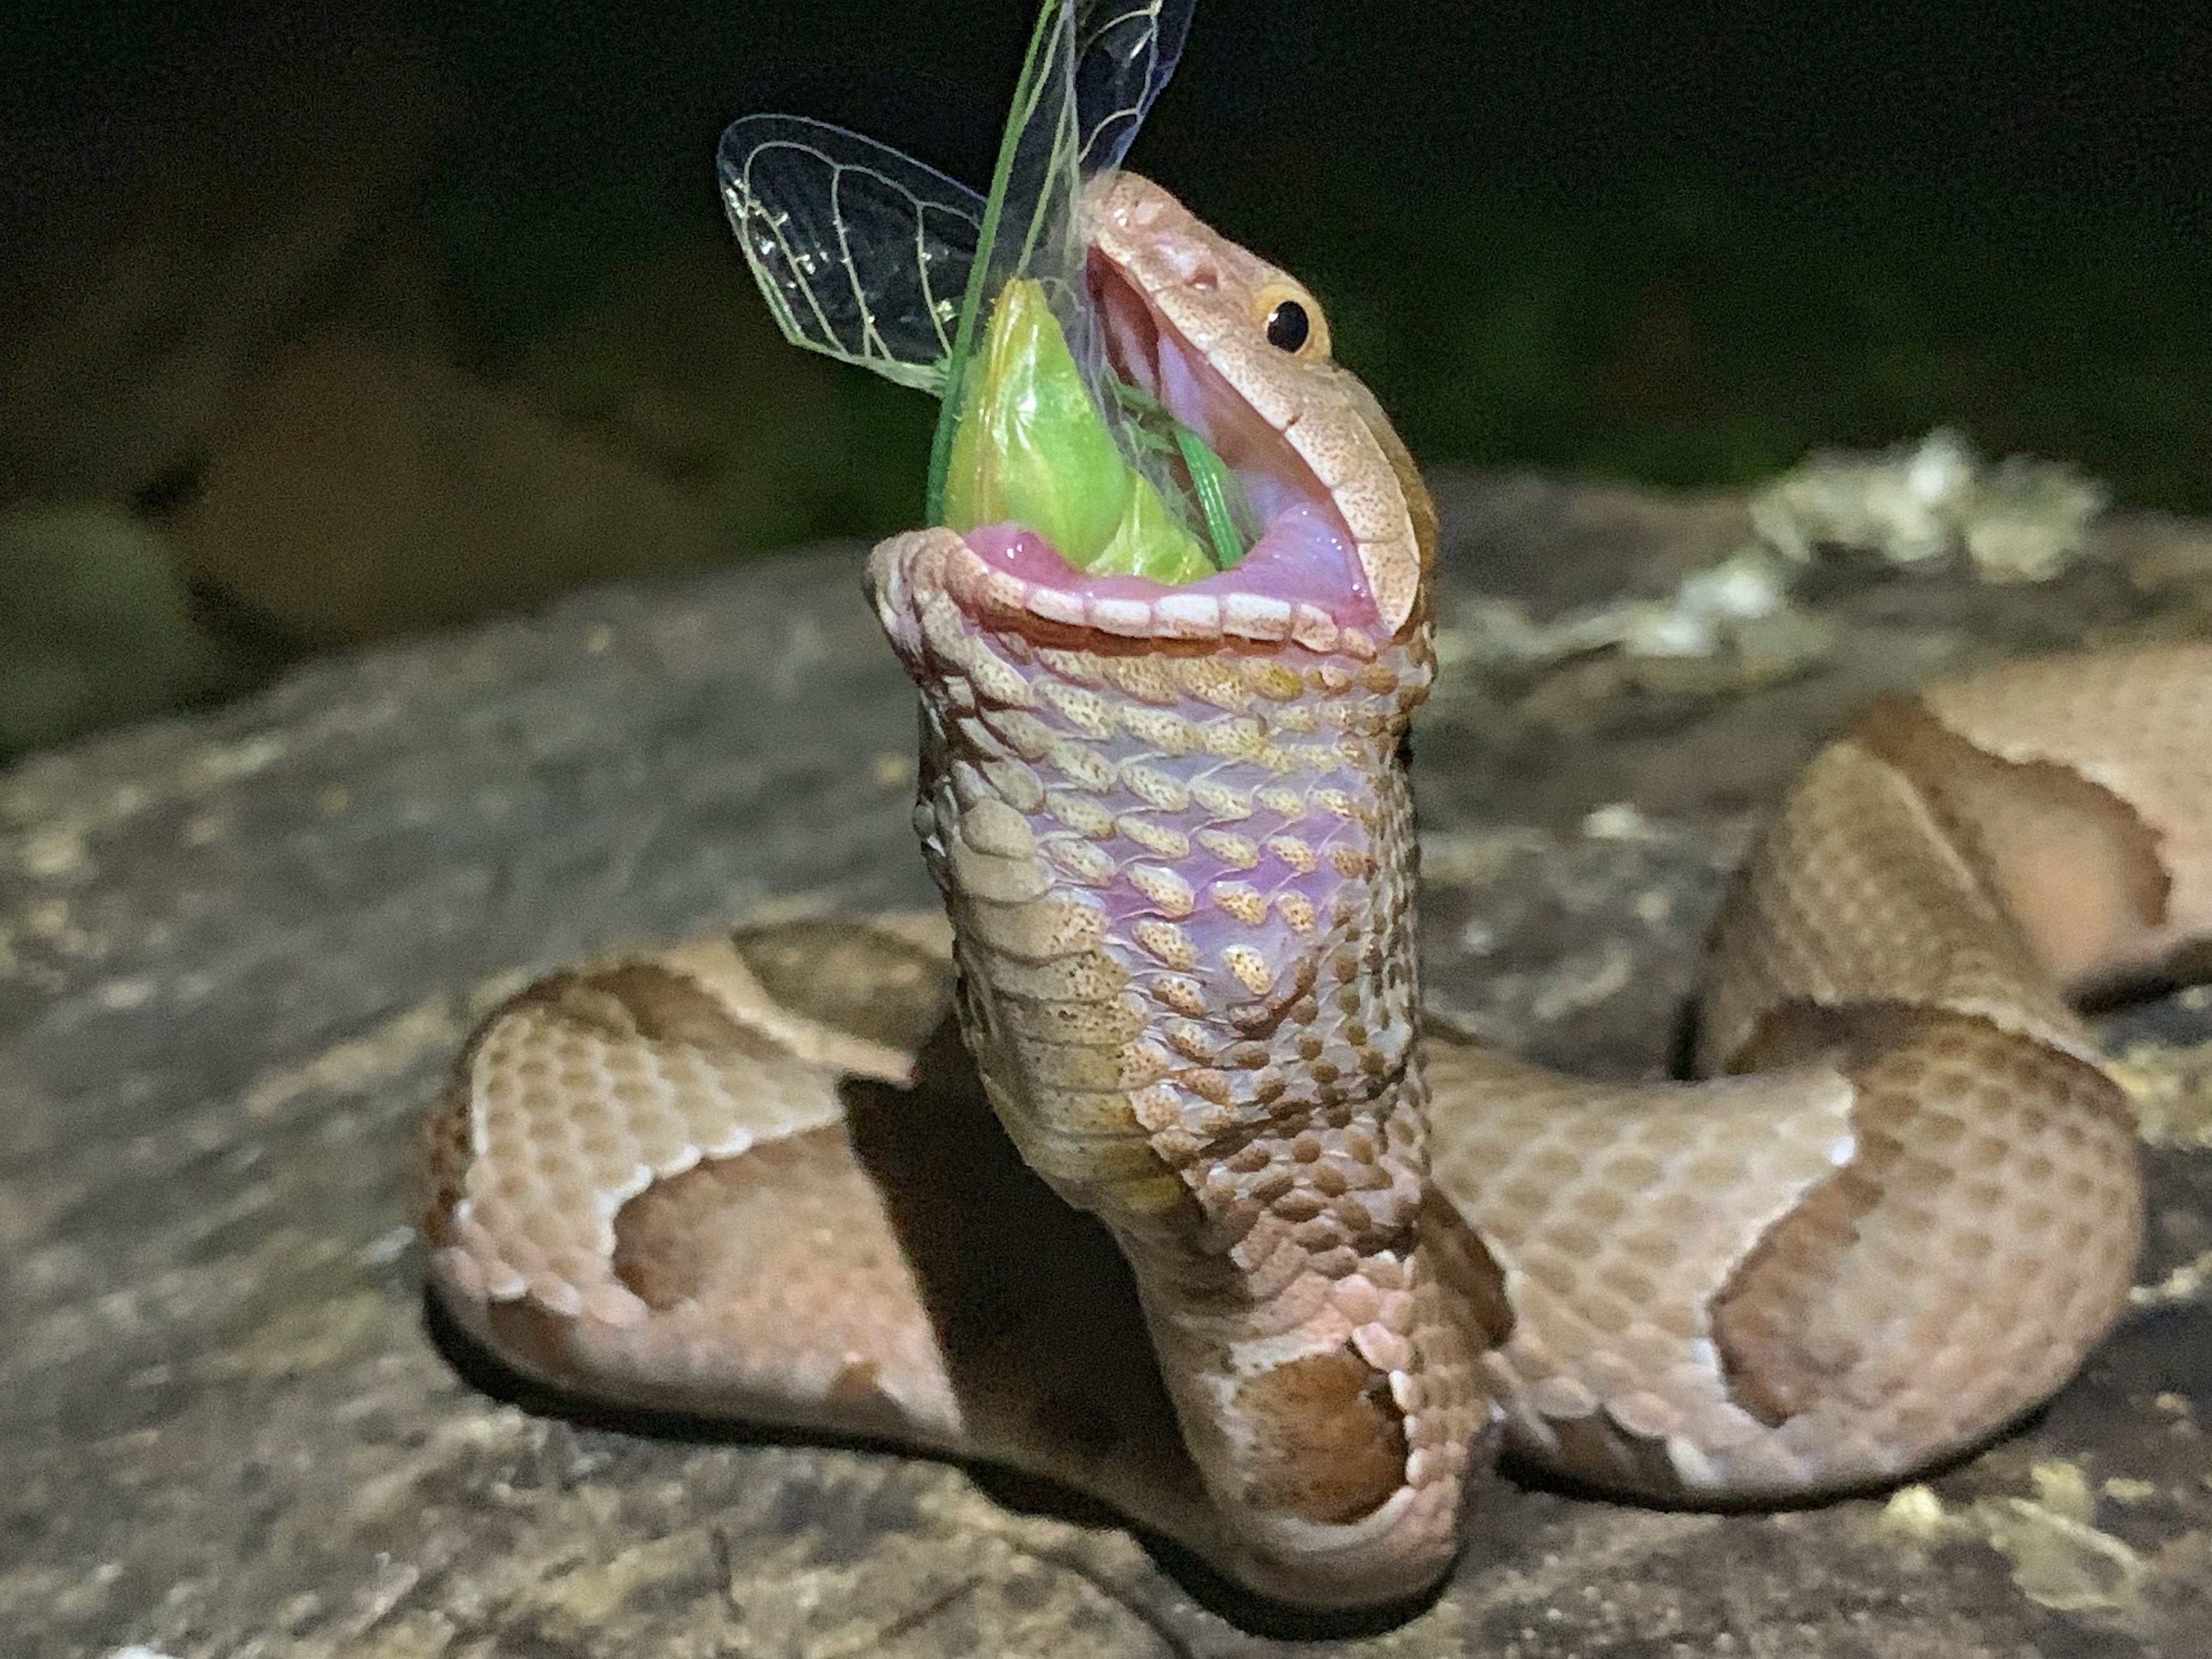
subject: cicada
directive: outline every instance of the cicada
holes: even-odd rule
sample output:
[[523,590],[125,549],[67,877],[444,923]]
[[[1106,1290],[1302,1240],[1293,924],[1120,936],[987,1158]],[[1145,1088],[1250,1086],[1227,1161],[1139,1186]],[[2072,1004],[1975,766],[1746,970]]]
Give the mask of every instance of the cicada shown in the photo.
[[739,118],[722,135],[718,161],[725,205],[749,264],[787,338],[940,398],[927,494],[929,520],[961,531],[1007,522],[1040,535],[1075,569],[1188,583],[1236,564],[1255,541],[1255,518],[1237,477],[1200,436],[1113,371],[1085,275],[1088,244],[1081,220],[1085,181],[1119,164],[1176,65],[1189,22],[1192,0],[1047,0],[1029,42],[988,191],[981,195],[923,163],[866,137],[806,118],[770,114]]

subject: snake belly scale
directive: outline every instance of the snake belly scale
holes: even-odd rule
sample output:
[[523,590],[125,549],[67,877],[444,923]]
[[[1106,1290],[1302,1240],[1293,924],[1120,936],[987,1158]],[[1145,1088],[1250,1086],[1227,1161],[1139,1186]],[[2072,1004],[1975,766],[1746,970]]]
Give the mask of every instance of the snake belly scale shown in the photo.
[[1186,590],[1085,579],[1024,547],[926,529],[878,546],[866,580],[884,628],[922,694],[917,829],[945,915],[823,919],[580,965],[541,980],[483,1023],[424,1126],[418,1206],[434,1294],[464,1328],[527,1374],[624,1401],[875,1437],[1022,1467],[1093,1492],[1261,1595],[1308,1607],[1359,1606],[1415,1594],[1449,1569],[1465,1506],[1499,1441],[1591,1486],[1674,1501],[1792,1498],[1899,1478],[1993,1431],[2063,1384],[2123,1305],[2142,1227],[2133,1125],[2069,997],[2203,960],[2212,931],[2212,646],[2174,644],[2009,667],[1880,706],[1813,763],[1740,875],[1715,933],[1696,1085],[1598,1085],[1529,1066],[1422,1017],[1413,927],[1418,872],[1401,738],[1429,686],[1433,512],[1402,446],[1317,329],[1295,352],[1269,343],[1263,323],[1295,281],[1208,229],[1147,180],[1110,173],[1085,202],[1100,301],[1161,381],[1206,403],[1224,461],[1273,475],[1332,530],[1329,558],[1286,569],[1262,555]]

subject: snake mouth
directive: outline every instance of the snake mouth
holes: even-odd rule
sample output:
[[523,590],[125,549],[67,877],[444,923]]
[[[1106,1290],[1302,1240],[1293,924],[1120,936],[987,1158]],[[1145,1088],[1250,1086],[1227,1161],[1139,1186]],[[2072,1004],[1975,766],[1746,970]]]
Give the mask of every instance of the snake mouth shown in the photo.
[[1236,477],[1253,509],[1261,534],[1236,565],[1193,582],[1171,586],[1135,574],[1086,572],[1071,566],[1042,536],[1009,521],[966,532],[964,543],[990,571],[996,610],[1132,638],[1292,641],[1322,651],[1336,648],[1344,632],[1371,637],[1379,621],[1352,536],[1331,491],[1279,431],[1207,356],[1164,316],[1127,272],[1094,249],[1086,275],[1111,369],[1206,441]]

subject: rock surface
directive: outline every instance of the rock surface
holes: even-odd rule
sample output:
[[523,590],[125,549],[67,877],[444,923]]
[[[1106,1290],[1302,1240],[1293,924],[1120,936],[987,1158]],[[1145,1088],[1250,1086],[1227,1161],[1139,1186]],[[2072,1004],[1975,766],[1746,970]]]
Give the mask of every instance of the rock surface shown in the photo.
[[[408,1656],[1259,1655],[1306,1631],[1176,1577],[1109,1519],[992,1476],[861,1449],[578,1423],[485,1392],[432,1341],[403,1203],[407,1127],[473,1017],[526,975],[588,948],[787,910],[931,902],[908,828],[910,696],[856,592],[857,550],[846,547],[675,586],[587,593],[535,616],[309,666],[250,702],[84,744],[0,774],[0,1624],[17,1655]],[[2002,586],[1844,558],[1800,582],[1797,647],[1663,657],[1602,649],[1501,660],[1473,621],[1503,598],[1534,625],[1631,594],[1660,603],[1752,534],[1744,501],[1472,476],[1444,479],[1446,676],[1416,738],[1428,882],[1423,925],[1432,1002],[1553,1063],[1613,1075],[1662,1071],[1675,1043],[1705,924],[1757,811],[1854,702],[1933,672],[2086,640],[2212,633],[2212,527],[2143,518],[2106,521],[2080,565],[2046,585]],[[2189,992],[2106,1022],[2142,1097],[2153,1202],[2140,1304],[2054,1406],[2013,1438],[1906,1492],[1782,1515],[1650,1513],[1502,1482],[1480,1511],[1462,1568],[1433,1605],[1385,1628],[1325,1632],[1342,1655],[1652,1656],[2203,1656],[2212,1604],[2212,1000]]]

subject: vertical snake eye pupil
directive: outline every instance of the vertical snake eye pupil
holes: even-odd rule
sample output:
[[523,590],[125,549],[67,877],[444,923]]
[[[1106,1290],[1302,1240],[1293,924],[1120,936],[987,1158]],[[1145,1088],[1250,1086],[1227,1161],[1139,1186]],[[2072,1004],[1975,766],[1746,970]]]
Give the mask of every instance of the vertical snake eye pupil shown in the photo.
[[1295,353],[1308,341],[1310,331],[1310,322],[1305,307],[1295,300],[1285,300],[1278,303],[1269,313],[1266,325],[1266,337],[1271,344],[1284,351]]

